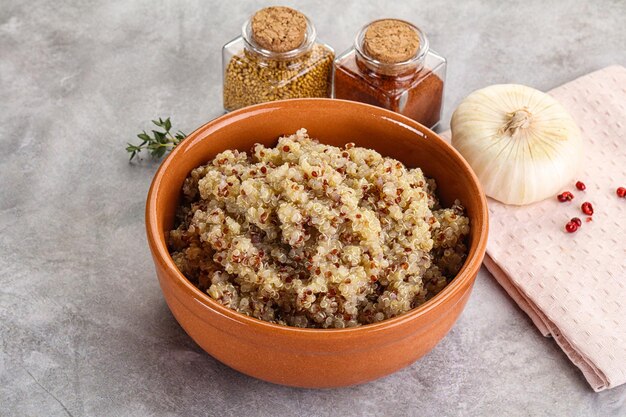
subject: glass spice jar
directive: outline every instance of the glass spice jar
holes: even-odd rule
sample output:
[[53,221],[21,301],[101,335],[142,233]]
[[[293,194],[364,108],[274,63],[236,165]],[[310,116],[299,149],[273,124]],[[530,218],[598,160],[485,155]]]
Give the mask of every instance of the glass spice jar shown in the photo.
[[223,63],[223,103],[225,111],[230,111],[250,105],[264,102],[284,99],[314,97],[330,97],[332,92],[332,71],[334,52],[331,47],[316,40],[316,30],[311,21],[302,13],[287,7],[268,7],[258,11],[242,26],[242,35],[224,45],[222,53]]
[[395,19],[383,19],[372,22],[361,29],[356,38],[354,46],[335,60],[334,98],[358,101],[389,109],[409,117],[430,128],[435,128],[440,121],[443,101],[444,84],[446,71],[446,59],[429,49],[428,38],[420,29],[410,23]]

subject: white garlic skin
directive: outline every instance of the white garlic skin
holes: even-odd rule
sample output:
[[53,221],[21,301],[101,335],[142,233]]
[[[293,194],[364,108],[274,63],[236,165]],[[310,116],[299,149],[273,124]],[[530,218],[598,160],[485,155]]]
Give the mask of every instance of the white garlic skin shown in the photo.
[[513,84],[500,84],[477,90],[464,99],[455,111],[451,119],[452,144],[470,164],[480,181],[487,195],[506,204],[519,205],[530,204],[557,195],[572,180],[580,167],[582,152],[582,138],[579,128],[564,107],[549,95],[526,86]]

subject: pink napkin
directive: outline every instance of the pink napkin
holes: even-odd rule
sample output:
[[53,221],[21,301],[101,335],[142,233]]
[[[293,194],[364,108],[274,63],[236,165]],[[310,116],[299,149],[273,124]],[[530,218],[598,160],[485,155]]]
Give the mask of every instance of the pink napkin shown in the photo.
[[[617,186],[626,186],[626,67],[612,66],[584,76],[548,92],[566,107],[582,130],[584,143],[584,160],[576,179],[563,189],[573,191],[575,198],[569,203],[559,203],[555,197],[529,206],[510,207],[489,198],[490,235],[484,264],[545,337],[551,335],[575,365],[579,367],[594,390],[599,391],[626,383],[626,200],[616,197]],[[583,219],[583,225],[575,234],[564,232],[564,226],[573,216]],[[595,211],[592,222],[586,222],[579,206],[585,201],[592,202]],[[586,191],[577,191],[574,184],[577,178],[586,184]]]

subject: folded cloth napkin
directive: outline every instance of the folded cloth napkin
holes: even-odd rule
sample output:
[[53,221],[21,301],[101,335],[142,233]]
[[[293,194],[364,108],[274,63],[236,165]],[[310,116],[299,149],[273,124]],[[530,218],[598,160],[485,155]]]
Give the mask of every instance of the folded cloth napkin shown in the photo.
[[[626,383],[626,200],[616,196],[617,186],[626,186],[626,67],[611,66],[579,78],[549,92],[568,110],[583,133],[584,157],[576,179],[562,189],[572,191],[575,196],[572,202],[560,203],[556,197],[524,207],[509,206],[489,198],[490,234],[484,264],[496,279],[545,336],[552,336],[573,363],[581,369],[586,379],[596,392]],[[565,233],[564,226],[574,216],[583,220],[581,228],[574,234]],[[593,221],[587,222],[579,207],[584,201],[592,202],[594,209]],[[586,184],[586,191],[578,191],[573,184],[578,179]]]

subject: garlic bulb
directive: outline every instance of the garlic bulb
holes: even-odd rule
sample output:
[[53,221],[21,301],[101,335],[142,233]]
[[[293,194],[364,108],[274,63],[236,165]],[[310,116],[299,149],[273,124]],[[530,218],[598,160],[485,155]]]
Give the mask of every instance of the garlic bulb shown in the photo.
[[524,85],[503,84],[488,87],[474,92],[464,99],[454,113],[451,121],[452,145],[463,155],[475,172],[488,196],[507,204],[521,205],[528,204],[556,195],[566,183],[572,179],[580,163],[582,151],[582,140],[580,131],[572,118],[563,107],[553,97]]

